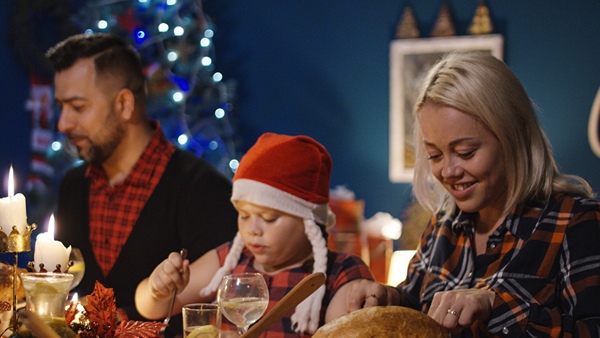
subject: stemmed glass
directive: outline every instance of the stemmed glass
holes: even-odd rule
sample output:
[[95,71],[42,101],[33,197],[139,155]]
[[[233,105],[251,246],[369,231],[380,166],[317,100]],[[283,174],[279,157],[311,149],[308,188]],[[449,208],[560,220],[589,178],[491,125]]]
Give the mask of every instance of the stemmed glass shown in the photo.
[[70,266],[67,273],[72,274],[74,277],[69,290],[72,290],[79,285],[84,275],[85,271],[85,264],[83,256],[79,248],[72,248],[69,258],[69,261],[72,261],[74,264]]
[[264,313],[268,305],[269,295],[268,289],[265,281],[263,277],[260,273],[237,273],[223,276],[218,289],[217,298],[219,306],[223,315],[230,321],[237,326],[240,335],[244,334],[248,329],[250,325],[257,321]]

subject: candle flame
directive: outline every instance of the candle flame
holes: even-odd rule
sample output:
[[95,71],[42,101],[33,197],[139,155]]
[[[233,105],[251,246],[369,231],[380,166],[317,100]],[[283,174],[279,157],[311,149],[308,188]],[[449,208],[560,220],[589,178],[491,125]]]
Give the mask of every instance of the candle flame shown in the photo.
[[13,168],[11,164],[9,172],[8,185],[8,195],[12,201],[12,198],[14,194],[14,179]]
[[53,213],[51,214],[48,225],[48,236],[50,241],[53,241],[54,239],[55,222]]
[[72,302],[74,303],[78,302],[78,294],[79,293],[75,292],[72,297]]

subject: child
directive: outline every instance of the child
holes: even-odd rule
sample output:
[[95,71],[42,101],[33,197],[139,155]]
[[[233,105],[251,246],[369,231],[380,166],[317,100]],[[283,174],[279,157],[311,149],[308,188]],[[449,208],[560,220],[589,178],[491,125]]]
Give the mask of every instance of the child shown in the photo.
[[[158,319],[167,316],[172,293],[176,287],[179,292],[175,302],[174,312],[179,313],[183,304],[215,301],[217,288],[223,275],[236,272],[261,272],[269,286],[270,298],[267,313],[291,289],[306,276],[314,272],[324,272],[327,276],[325,284],[295,308],[295,313],[286,315],[268,329],[267,335],[281,337],[298,337],[300,333],[310,336],[319,326],[346,313],[346,292],[350,285],[360,279],[373,279],[370,270],[360,258],[350,254],[328,251],[326,245],[326,229],[334,224],[335,218],[328,205],[331,165],[331,159],[326,149],[312,138],[305,136],[291,136],[267,133],[259,138],[242,159],[233,180],[232,202],[238,211],[238,232],[233,241],[224,244],[209,252],[191,264],[177,253],[171,253],[167,259],[157,266],[150,276],[140,283],[136,291],[136,305],[141,314],[150,319]],[[236,330],[232,324],[228,329]]]

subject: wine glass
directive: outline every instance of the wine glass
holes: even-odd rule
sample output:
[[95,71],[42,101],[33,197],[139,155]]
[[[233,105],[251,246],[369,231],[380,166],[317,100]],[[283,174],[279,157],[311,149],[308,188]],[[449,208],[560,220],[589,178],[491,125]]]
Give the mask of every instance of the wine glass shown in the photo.
[[219,306],[223,315],[230,321],[237,326],[240,335],[244,334],[248,329],[250,325],[257,321],[264,313],[268,305],[269,293],[266,283],[263,277],[260,273],[238,273],[223,276],[218,289],[217,298]]
[[68,273],[73,275],[73,280],[69,289],[72,290],[79,285],[84,275],[85,271],[85,264],[83,256],[79,248],[72,248],[69,258],[69,261],[72,261],[74,264],[70,266],[67,272]]

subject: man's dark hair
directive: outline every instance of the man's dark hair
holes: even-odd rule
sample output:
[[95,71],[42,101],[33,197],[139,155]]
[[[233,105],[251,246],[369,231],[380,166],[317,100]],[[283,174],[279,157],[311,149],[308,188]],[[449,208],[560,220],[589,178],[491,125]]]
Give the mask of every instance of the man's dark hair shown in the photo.
[[138,54],[133,47],[120,37],[112,34],[79,34],[70,37],[60,42],[55,46],[49,49],[46,54],[46,58],[51,62],[56,72],[60,72],[73,66],[78,60],[88,58],[94,58],[94,63],[96,72],[99,78],[106,77],[112,77],[120,79],[123,83],[123,87],[132,91],[136,98],[137,104],[143,107],[145,103],[145,94],[143,70],[140,58]]

